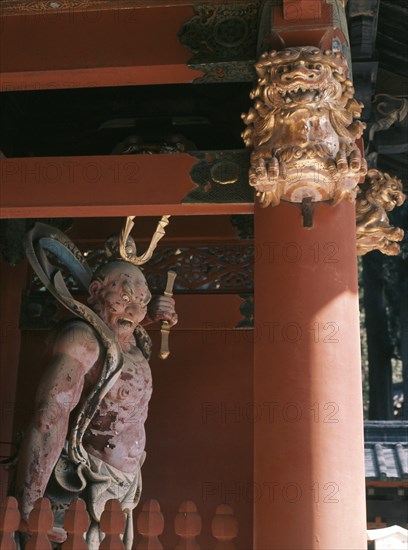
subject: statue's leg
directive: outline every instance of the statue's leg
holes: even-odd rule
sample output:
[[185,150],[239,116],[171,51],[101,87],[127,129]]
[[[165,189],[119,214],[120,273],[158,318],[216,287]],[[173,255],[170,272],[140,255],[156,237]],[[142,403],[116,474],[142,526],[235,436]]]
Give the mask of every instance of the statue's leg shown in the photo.
[[91,523],[86,536],[86,540],[89,550],[98,550],[101,542],[102,538],[98,522],[91,518]]
[[124,534],[123,541],[125,548],[125,550],[132,550],[133,541],[134,537],[133,524],[133,517],[132,510],[127,510],[126,513],[126,525]]

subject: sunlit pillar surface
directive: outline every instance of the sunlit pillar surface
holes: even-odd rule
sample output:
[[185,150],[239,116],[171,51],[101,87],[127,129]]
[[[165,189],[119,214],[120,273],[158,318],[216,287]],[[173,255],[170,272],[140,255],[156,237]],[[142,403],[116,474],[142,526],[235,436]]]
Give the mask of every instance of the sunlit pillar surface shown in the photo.
[[261,550],[335,550],[357,550],[366,548],[363,427],[357,269],[354,204],[342,203],[335,207],[325,204],[316,204],[313,229],[304,229],[300,210],[293,205],[282,204],[275,208],[255,209],[255,336],[254,401],[264,412],[254,425],[254,550]]

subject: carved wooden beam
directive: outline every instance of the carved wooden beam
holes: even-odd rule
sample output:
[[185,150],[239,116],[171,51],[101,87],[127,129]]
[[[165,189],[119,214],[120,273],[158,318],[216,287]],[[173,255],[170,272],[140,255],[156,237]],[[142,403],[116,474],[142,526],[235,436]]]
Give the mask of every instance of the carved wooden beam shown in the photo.
[[371,59],[374,54],[377,30],[378,15],[380,0],[350,0],[348,7],[348,15],[350,39],[350,44],[352,51],[354,61],[358,60]]
[[255,76],[254,65],[258,53],[267,47],[280,48],[308,44],[328,49],[338,45],[347,56],[345,15],[340,0],[266,0],[222,0],[210,0],[200,3],[193,0],[158,1],[136,0],[61,0],[54,2],[46,0],[2,0],[0,10],[1,44],[3,55],[0,59],[0,91],[8,91],[155,84],[252,81]]
[[40,0],[2,2],[0,17],[1,21],[1,44],[3,54],[0,61],[1,91],[132,85],[190,82],[203,74],[187,66],[191,53],[179,43],[178,34],[185,21],[194,16],[192,5],[182,1],[168,2],[119,1],[115,2],[83,0],[49,2]]
[[265,43],[279,47],[292,45],[294,39],[311,44],[321,40],[325,48],[331,47],[333,40],[342,41],[342,23],[337,21],[337,0],[282,0],[281,4],[273,0],[206,0],[201,3],[194,0],[157,1],[137,0],[60,0],[53,2],[46,0],[2,0],[0,15],[2,56],[0,60],[1,84],[0,90],[5,91],[155,84],[252,81],[257,50]]
[[248,156],[245,151],[194,152],[194,156],[189,154],[125,155],[68,157],[45,157],[0,159],[0,173],[2,182],[0,218],[66,217],[93,217],[139,215],[147,216],[203,214],[243,214],[253,212],[253,197],[246,180]]

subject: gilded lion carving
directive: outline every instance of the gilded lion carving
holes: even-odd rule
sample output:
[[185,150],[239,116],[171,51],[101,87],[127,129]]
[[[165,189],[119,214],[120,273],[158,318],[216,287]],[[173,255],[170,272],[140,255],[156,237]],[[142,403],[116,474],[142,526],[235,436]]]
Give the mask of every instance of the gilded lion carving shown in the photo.
[[356,205],[357,243],[357,252],[360,256],[376,249],[388,255],[397,255],[400,251],[399,241],[404,238],[404,230],[390,225],[387,213],[396,207],[402,205],[406,197],[402,191],[402,182],[398,179],[375,169],[370,169],[367,174],[365,181],[358,190]]
[[249,182],[256,190],[262,206],[277,205],[282,200],[300,203],[306,198],[316,201],[332,200],[336,203],[343,199],[354,200],[356,193],[356,187],[361,177],[365,175],[367,167],[355,142],[362,135],[365,125],[357,120],[361,115],[362,104],[355,100],[352,82],[347,77],[347,63],[341,52],[323,51],[314,47],[295,47],[278,52],[274,51],[264,53],[256,65],[258,84],[251,94],[254,104],[242,117],[247,127],[242,135],[246,146],[252,148]]

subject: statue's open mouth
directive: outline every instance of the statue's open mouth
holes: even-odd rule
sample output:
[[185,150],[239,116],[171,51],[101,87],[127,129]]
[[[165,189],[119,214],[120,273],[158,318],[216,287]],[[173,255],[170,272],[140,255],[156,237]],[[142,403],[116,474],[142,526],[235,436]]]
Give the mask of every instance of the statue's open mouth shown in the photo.
[[283,90],[278,88],[278,92],[282,99],[284,103],[288,104],[293,103],[306,102],[311,103],[319,101],[321,96],[321,90],[317,88],[310,88],[310,86],[304,86],[300,85],[289,89]]
[[133,327],[133,323],[131,320],[124,318],[119,318],[117,322],[118,325],[123,328],[128,328],[126,329]]

